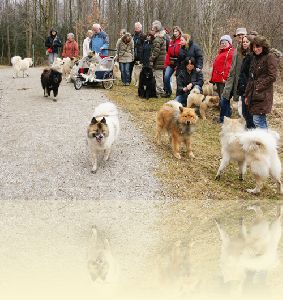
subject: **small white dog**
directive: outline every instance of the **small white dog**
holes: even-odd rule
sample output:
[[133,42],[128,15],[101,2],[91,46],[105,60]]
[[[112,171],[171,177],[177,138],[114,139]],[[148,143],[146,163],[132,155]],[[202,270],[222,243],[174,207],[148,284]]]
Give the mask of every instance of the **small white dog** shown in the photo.
[[276,180],[278,187],[279,194],[283,194],[283,188],[281,180],[281,162],[277,151],[279,136],[277,132],[263,129],[245,130],[245,119],[231,119],[224,116],[224,123],[220,134],[221,140],[221,145],[222,159],[215,179],[220,179],[220,175],[224,168],[228,165],[231,160],[238,162],[239,168],[239,178],[241,181],[246,170],[246,165],[250,166],[252,172],[256,180],[256,187],[253,189],[248,189],[247,192],[254,193],[259,193],[262,187],[263,183],[270,175]]
[[27,58],[21,59],[21,57],[19,56],[15,56],[11,58],[11,62],[13,66],[14,72],[13,78],[19,77],[19,73],[22,72],[23,72],[23,78],[24,78],[26,74],[26,76],[30,76],[29,75],[27,71],[33,64],[32,58]]
[[73,67],[74,67],[76,60],[77,59],[73,58],[65,57],[67,58],[63,58],[63,66],[62,68],[63,76],[67,82],[71,82],[71,72]]
[[117,140],[120,128],[119,124],[118,113],[116,106],[113,103],[108,102],[100,104],[96,107],[91,122],[88,127],[87,131],[88,143],[91,155],[92,161],[92,173],[95,173],[97,169],[97,159],[98,153],[103,153],[103,160],[106,161],[110,158],[109,157],[113,143]]

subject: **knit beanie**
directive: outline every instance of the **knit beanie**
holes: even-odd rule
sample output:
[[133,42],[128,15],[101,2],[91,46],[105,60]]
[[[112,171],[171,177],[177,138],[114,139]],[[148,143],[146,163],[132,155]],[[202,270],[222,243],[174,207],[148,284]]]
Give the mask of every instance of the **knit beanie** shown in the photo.
[[219,43],[220,42],[221,44],[221,41],[225,40],[229,42],[231,46],[232,44],[232,37],[231,39],[230,35],[223,35],[220,39]]

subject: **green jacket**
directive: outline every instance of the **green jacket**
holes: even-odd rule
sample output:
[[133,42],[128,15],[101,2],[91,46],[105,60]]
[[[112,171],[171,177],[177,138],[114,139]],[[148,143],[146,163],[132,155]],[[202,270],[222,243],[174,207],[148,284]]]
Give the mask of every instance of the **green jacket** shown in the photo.
[[164,68],[164,64],[166,53],[166,44],[165,33],[164,31],[160,31],[155,37],[153,41],[151,55],[149,59],[149,61],[152,66],[154,70],[163,70]]
[[238,101],[239,95],[237,95],[237,91],[238,81],[241,69],[241,66],[244,58],[239,48],[234,51],[234,52],[231,66],[227,80],[225,83],[225,86],[223,91],[222,96],[223,97],[229,100],[233,95],[233,101]]

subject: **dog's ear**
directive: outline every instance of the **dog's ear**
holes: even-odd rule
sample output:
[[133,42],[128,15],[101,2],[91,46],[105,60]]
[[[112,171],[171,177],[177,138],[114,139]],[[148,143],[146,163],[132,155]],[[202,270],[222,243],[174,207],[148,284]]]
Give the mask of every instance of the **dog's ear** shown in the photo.
[[92,123],[93,125],[97,123],[98,123],[98,122],[94,116],[91,121],[91,125]]
[[182,114],[184,107],[183,106],[179,106],[179,109]]
[[100,122],[104,124],[106,124],[106,118],[105,120],[104,116]]

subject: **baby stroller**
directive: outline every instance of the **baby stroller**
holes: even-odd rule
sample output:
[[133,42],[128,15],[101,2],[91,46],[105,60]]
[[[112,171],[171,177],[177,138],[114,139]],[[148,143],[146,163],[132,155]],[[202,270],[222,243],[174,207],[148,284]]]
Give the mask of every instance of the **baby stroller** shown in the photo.
[[102,58],[97,54],[93,54],[86,57],[82,59],[78,62],[78,72],[75,77],[74,84],[75,89],[78,90],[84,85],[85,86],[90,84],[95,85],[101,83],[105,89],[112,89],[114,82],[113,70],[115,57],[111,56]]

